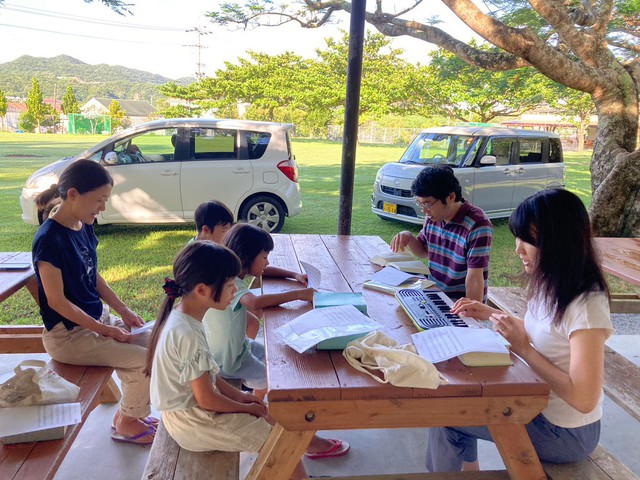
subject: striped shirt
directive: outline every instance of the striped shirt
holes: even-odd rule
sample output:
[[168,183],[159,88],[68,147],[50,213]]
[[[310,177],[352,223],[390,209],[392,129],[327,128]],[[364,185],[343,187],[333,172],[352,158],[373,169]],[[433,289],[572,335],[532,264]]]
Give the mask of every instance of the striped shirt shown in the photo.
[[423,228],[417,239],[427,246],[431,278],[438,287],[454,299],[464,296],[466,292],[465,281],[468,268],[482,268],[484,281],[484,297],[486,301],[488,282],[489,263],[493,229],[492,224],[483,210],[468,203],[464,202],[454,217],[447,224],[443,221],[435,222],[427,217]]

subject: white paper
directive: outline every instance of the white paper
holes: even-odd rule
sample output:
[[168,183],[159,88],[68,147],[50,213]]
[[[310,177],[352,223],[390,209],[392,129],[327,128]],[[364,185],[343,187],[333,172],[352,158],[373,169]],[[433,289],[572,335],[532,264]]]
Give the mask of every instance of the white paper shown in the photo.
[[409,279],[416,276],[405,272],[404,272],[392,267],[384,267],[372,276],[371,280],[376,282],[386,284],[386,285],[397,286],[405,282]]
[[133,335],[137,335],[142,334],[146,332],[151,332],[155,324],[155,320],[150,322],[145,323],[142,327],[134,327],[136,326],[131,327],[131,332]]
[[369,318],[352,305],[344,305],[340,306],[328,307],[314,309],[292,320],[289,324],[293,331],[298,335],[303,335],[312,330],[322,327],[336,327],[353,324],[362,321],[370,320]]
[[300,263],[303,269],[308,277],[308,287],[318,290],[320,286],[321,282],[321,273],[319,269],[312,265],[308,263],[301,261]]
[[501,337],[492,330],[485,328],[439,327],[420,332],[412,335],[413,341],[419,355],[433,363],[437,363],[465,353],[474,352],[503,353],[510,353]]
[[6,436],[20,434],[52,428],[80,423],[81,421],[81,408],[80,403],[65,403],[60,404],[20,407],[0,408],[0,436]]
[[[363,314],[353,305],[345,305],[311,310],[289,323],[276,328],[274,332],[282,338],[286,344],[301,354],[324,340],[348,336],[364,334],[382,328],[382,325]],[[303,316],[308,316],[299,321],[298,330],[304,333],[298,334],[291,325]],[[344,310],[336,315],[335,310]]]

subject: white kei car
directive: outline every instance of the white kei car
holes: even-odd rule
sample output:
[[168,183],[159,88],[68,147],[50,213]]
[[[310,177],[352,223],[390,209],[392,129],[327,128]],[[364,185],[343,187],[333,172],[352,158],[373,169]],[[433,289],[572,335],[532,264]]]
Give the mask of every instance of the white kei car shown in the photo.
[[156,224],[193,222],[195,210],[199,204],[212,199],[219,200],[229,207],[236,219],[243,220],[274,233],[281,229],[287,216],[297,215],[302,209],[297,165],[291,150],[289,134],[290,124],[218,119],[164,119],[146,123],[121,131],[78,155],[60,160],[40,169],[29,177],[21,195],[22,218],[26,223],[38,225],[46,219],[48,211],[38,212],[34,201],[36,196],[58,180],[60,174],[71,163],[79,159],[90,159],[103,164],[114,178],[114,187],[105,211],[97,219],[98,224],[135,223]]

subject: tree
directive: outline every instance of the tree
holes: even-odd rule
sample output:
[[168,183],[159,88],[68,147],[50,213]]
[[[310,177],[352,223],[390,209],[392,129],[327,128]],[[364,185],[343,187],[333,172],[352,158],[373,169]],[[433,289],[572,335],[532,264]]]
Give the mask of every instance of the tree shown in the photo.
[[[421,0],[408,1],[406,8],[398,8],[396,2],[387,2],[390,12],[383,11],[384,0],[375,3],[375,11],[366,13],[366,21],[387,36],[409,36],[444,48],[471,65],[495,71],[505,71],[531,66],[550,79],[560,84],[589,94],[596,105],[599,121],[591,164],[592,202],[590,210],[592,224],[596,234],[607,236],[640,236],[640,151],[637,146],[640,79],[640,3],[636,0],[484,0],[482,9],[472,0],[441,0],[451,11],[479,36],[499,49],[486,51],[460,40],[437,26],[437,20],[429,19],[422,23],[417,18],[424,18],[424,13],[418,12]],[[351,12],[351,3],[343,0],[305,0],[304,5],[270,0],[247,0],[246,3],[224,3],[209,15],[213,22],[220,24],[238,24],[247,27],[268,23],[272,25],[296,22],[307,28],[318,28],[330,21],[333,14],[339,11]]]
[[[479,68],[469,64],[444,49],[440,49],[432,54],[432,61],[420,74],[428,79],[424,84],[426,88],[419,97],[425,100],[425,114],[435,111],[464,122],[469,121],[487,123],[497,117],[518,116],[542,103],[549,95],[549,81],[535,70],[529,67],[506,71],[493,71]],[[490,52],[489,47],[477,47],[483,50]]]
[[562,87],[559,96],[558,104],[562,105],[565,114],[564,119],[576,127],[577,131],[577,141],[578,139],[577,151],[584,151],[585,137],[590,124],[591,116],[596,113],[596,107],[591,97],[586,93],[564,87]]
[[117,130],[123,123],[125,119],[126,111],[122,109],[120,103],[116,100],[112,100],[109,105],[108,110],[108,114],[111,118],[111,126],[112,130]]
[[0,124],[1,128],[0,130],[4,131],[5,127],[5,116],[7,112],[8,106],[8,101],[6,97],[4,91],[0,90],[0,119],[1,123]]
[[76,96],[73,88],[69,84],[62,99],[62,103],[61,107],[64,114],[66,115],[80,113],[80,106]]
[[159,87],[160,93],[168,98],[181,100],[184,104],[174,105],[159,105],[159,113],[166,118],[186,118],[199,116],[201,112],[201,108],[195,103],[199,96],[195,83],[185,87],[177,84],[173,81]]
[[25,127],[32,126],[26,130],[32,131],[34,130],[39,133],[40,127],[46,116],[53,113],[52,108],[44,102],[42,92],[38,81],[36,77],[33,77],[32,82],[32,87],[29,92],[26,101],[27,111],[23,114],[24,124]]

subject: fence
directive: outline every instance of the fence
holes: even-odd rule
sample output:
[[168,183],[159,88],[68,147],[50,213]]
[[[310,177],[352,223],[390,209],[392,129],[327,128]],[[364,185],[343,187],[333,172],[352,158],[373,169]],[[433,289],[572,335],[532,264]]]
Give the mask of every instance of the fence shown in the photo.
[[[358,140],[361,143],[405,144],[410,143],[413,139],[424,128],[406,128],[384,127],[370,125],[359,127]],[[329,140],[334,140],[338,141],[342,140],[343,130],[343,126],[335,125],[330,125],[327,130],[327,136]]]

